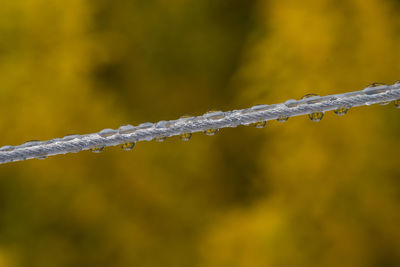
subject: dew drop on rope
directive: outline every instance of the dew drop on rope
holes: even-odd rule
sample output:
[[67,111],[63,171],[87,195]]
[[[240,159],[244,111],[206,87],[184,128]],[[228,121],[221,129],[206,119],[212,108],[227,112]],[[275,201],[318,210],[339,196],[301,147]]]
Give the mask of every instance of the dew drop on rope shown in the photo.
[[318,97],[320,96],[317,94],[307,94],[300,99],[302,100],[307,99],[311,98],[309,99],[311,100],[307,101],[307,104],[314,104],[319,103],[325,100],[322,99]]
[[400,109],[400,99],[398,99],[394,101],[394,104],[396,108]]
[[[191,139],[192,135],[192,133],[182,133],[180,136],[180,140],[185,141],[189,141]],[[184,115],[179,118],[181,119],[187,119],[192,117],[194,116],[188,115]]]
[[189,141],[191,139],[192,135],[192,133],[184,133],[180,135],[180,139],[183,141]]
[[316,112],[312,113],[308,115],[309,117],[312,121],[317,122],[321,120],[322,120],[322,119],[324,115],[324,113],[322,112]]
[[209,136],[212,136],[216,134],[219,130],[220,129],[207,129],[209,130],[205,130],[204,133]]
[[91,152],[96,153],[101,153],[104,149],[106,147],[102,146],[99,146],[101,147],[94,147],[90,149]]
[[[363,91],[367,95],[373,95],[383,93],[387,91],[389,89],[385,88],[379,88],[373,89],[376,87],[386,86],[386,84],[382,83],[375,82],[367,86]],[[368,103],[367,104],[368,106]]]
[[127,143],[121,144],[121,149],[126,150],[124,151],[129,151],[133,149],[135,145],[135,142],[125,142]]
[[282,115],[278,117],[277,120],[279,122],[284,122],[288,121],[289,117],[284,115]]
[[156,140],[154,141],[159,142],[164,142],[165,141],[167,137],[159,137],[154,139]]
[[265,127],[267,122],[262,120],[259,121],[254,124],[254,126],[257,128],[264,128]]
[[350,105],[345,105],[340,107],[335,110],[334,111],[335,114],[341,116],[346,114],[350,108]]
[[387,84],[379,82],[375,82],[371,84],[366,87],[373,87],[384,86]]
[[114,135],[118,133],[118,131],[111,129],[105,129],[101,131],[97,134],[104,138],[106,138]]
[[225,116],[224,112],[215,110],[212,110],[208,112],[203,115],[204,118],[211,120],[219,120],[225,118]]
[[301,99],[305,99],[309,98],[318,97],[319,95],[311,93],[312,94],[307,94],[302,97]]

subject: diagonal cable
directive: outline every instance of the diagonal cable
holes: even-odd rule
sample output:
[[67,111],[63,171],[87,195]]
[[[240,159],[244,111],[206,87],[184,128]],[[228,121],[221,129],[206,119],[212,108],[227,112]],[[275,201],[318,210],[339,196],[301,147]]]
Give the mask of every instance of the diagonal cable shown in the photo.
[[128,125],[122,126],[117,130],[106,129],[94,134],[80,135],[72,135],[47,141],[31,141],[18,146],[5,146],[0,148],[0,164],[10,162],[35,158],[42,159],[53,155],[79,152],[83,150],[91,150],[95,152],[101,152],[104,147],[120,145],[123,149],[128,150],[132,149],[136,142],[153,140],[162,141],[169,136],[181,136],[181,140],[189,140],[192,134],[196,132],[204,132],[209,135],[216,133],[219,129],[229,127],[236,127],[240,125],[248,125],[254,123],[258,126],[263,127],[266,121],[273,120],[285,121],[290,117],[305,115],[309,115],[312,120],[319,121],[323,116],[324,112],[334,110],[336,114],[343,115],[352,107],[395,101],[396,107],[400,107],[400,82],[390,85],[373,84],[360,91],[324,96],[310,95],[300,100],[289,100],[280,104],[254,106],[250,108],[225,112],[219,111],[210,112],[201,116],[191,117],[185,117],[175,120],[152,123],[144,123],[137,126]]

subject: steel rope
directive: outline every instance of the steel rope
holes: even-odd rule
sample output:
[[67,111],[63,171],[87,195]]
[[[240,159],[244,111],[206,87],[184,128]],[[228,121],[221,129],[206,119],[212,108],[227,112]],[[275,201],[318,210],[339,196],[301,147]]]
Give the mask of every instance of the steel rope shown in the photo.
[[5,146],[0,148],[0,164],[10,162],[36,158],[43,159],[49,156],[60,154],[75,153],[84,150],[91,150],[99,153],[104,147],[120,145],[127,150],[131,149],[136,142],[155,140],[161,141],[170,136],[180,136],[184,140],[190,139],[191,134],[197,132],[205,132],[210,135],[215,133],[218,129],[229,127],[236,127],[240,125],[259,124],[263,125],[267,121],[276,119],[284,121],[293,116],[308,115],[314,120],[320,120],[325,112],[333,110],[340,115],[346,113],[348,109],[353,107],[395,101],[396,106],[400,108],[400,82],[391,85],[382,85],[374,84],[360,91],[324,96],[309,95],[309,97],[299,100],[289,100],[284,103],[269,105],[258,105],[250,108],[225,112],[220,111],[210,112],[201,116],[191,117],[185,117],[175,120],[152,123],[144,123],[137,126],[128,125],[122,126],[117,130],[106,129],[94,134],[80,135],[72,135],[47,141],[31,141],[18,146]]

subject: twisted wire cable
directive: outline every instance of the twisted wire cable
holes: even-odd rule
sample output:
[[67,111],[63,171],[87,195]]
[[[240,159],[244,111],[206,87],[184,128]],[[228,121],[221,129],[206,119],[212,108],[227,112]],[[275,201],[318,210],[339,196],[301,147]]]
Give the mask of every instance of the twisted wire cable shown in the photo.
[[310,119],[317,121],[322,119],[324,112],[333,110],[337,115],[343,115],[352,107],[374,104],[378,103],[385,104],[395,100],[396,107],[400,108],[400,81],[392,85],[373,84],[362,90],[340,94],[324,96],[309,95],[299,100],[289,100],[280,104],[254,106],[250,108],[225,112],[219,111],[209,112],[201,116],[190,117],[186,116],[176,120],[162,121],[155,123],[144,123],[137,126],[125,125],[116,130],[106,129],[97,133],[82,135],[70,135],[63,138],[57,138],[47,141],[31,141],[18,146],[5,146],[0,148],[0,164],[10,162],[21,161],[34,158],[43,159],[49,156],[60,154],[75,153],[84,150],[90,150],[94,152],[100,152],[106,147],[119,145],[126,150],[132,149],[137,141],[162,141],[171,136],[181,136],[181,140],[189,140],[194,132],[203,132],[211,136],[222,128],[253,124],[262,128],[268,120],[286,121],[290,117],[305,115],[309,115]]

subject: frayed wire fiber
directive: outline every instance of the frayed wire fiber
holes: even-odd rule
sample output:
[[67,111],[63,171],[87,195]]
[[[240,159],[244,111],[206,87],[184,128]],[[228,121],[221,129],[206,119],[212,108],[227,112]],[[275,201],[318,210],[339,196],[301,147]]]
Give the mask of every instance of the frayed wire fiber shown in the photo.
[[399,106],[400,92],[400,82],[391,85],[383,85],[373,84],[363,90],[340,94],[324,96],[309,95],[301,100],[289,100],[284,103],[269,105],[259,105],[246,109],[223,112],[219,111],[211,112],[195,117],[183,117],[177,120],[167,121],[161,121],[157,123],[143,123],[136,127],[129,125],[122,126],[118,130],[106,129],[94,134],[80,135],[72,135],[47,141],[31,141],[18,146],[5,146],[0,148],[0,163],[19,161],[35,158],[42,159],[53,155],[71,153],[76,153],[83,150],[92,150],[92,152],[101,152],[104,147],[120,145],[123,149],[128,150],[132,148],[136,142],[153,140],[162,141],[167,137],[180,135],[182,140],[188,140],[193,132],[203,132],[213,135],[218,129],[256,123],[263,123],[267,121],[276,119],[283,121],[290,117],[308,114],[312,120],[322,118],[324,112],[333,110],[339,115],[343,114],[352,107],[395,101],[396,106]]

